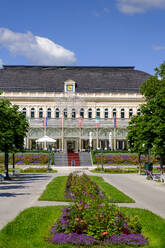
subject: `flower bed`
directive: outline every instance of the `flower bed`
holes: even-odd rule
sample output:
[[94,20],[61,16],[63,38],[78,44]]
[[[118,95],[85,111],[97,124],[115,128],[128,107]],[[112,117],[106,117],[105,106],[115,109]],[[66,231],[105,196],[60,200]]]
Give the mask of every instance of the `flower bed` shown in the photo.
[[[15,157],[15,163],[21,165],[32,165],[30,164],[39,165],[43,165],[48,163],[48,154],[37,154],[39,155],[33,154],[16,154]],[[0,164],[4,164],[4,156],[0,155]],[[12,155],[10,155],[9,160],[9,164],[12,164]]]
[[101,198],[100,195],[98,186],[93,182],[91,181],[89,177],[84,174],[81,176],[71,174],[68,178],[67,187],[69,187],[73,199],[75,204],[63,209],[60,217],[55,223],[51,230],[51,232],[53,235],[50,242],[58,244],[70,243],[80,245],[86,245],[90,246],[96,244],[104,246],[105,245],[110,244],[114,245],[119,244],[142,246],[147,244],[147,241],[141,233],[142,228],[137,216],[131,218],[123,214],[118,207],[112,204],[108,204],[106,197]]
[[[100,154],[95,154],[94,160],[98,163],[101,164],[101,163],[106,164],[110,164],[108,165],[114,164],[127,165],[131,165],[129,164],[135,165],[139,164],[138,160],[138,156],[137,155],[133,155],[129,154],[128,155],[122,154],[105,154],[101,156]],[[148,161],[146,157],[145,156],[141,156],[141,160],[143,164],[144,163]],[[155,157],[151,157],[151,162],[154,163],[158,163],[158,161]]]

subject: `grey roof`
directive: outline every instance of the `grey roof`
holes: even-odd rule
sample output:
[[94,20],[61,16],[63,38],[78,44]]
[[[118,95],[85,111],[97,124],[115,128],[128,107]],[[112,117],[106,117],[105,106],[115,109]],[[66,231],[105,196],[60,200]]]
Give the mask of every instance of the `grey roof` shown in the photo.
[[28,91],[33,92],[64,92],[64,82],[69,79],[75,81],[77,86],[76,92],[122,92],[134,93],[139,92],[139,88],[142,83],[148,79],[151,75],[142,71],[136,70],[132,67],[81,67],[77,66],[73,67],[63,66],[4,66],[3,69],[0,69],[0,90],[7,92],[13,91],[22,92]]

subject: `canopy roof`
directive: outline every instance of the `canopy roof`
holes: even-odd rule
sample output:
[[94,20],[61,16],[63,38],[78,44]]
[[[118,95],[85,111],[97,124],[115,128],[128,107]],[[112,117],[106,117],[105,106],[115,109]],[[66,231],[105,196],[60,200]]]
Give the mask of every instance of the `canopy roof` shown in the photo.
[[56,141],[56,140],[45,135],[45,136],[42,137],[36,140],[36,142],[40,143],[44,142],[51,143],[55,143]]

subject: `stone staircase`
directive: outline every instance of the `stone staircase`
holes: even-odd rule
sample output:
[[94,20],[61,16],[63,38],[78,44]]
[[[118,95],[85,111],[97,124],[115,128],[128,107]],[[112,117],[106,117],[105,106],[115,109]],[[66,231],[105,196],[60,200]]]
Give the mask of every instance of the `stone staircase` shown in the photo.
[[86,152],[81,152],[79,153],[80,161],[80,166],[92,166],[92,163],[90,153]]
[[[73,158],[68,161],[68,153],[58,152],[56,152],[55,155],[55,166],[71,166],[71,160],[76,160],[78,159],[73,159]],[[88,166],[92,166],[91,158],[90,153],[86,152],[80,152],[79,154],[79,158],[78,160],[80,161],[76,161],[76,165],[74,166],[86,166],[84,167]]]
[[67,153],[60,152],[56,152],[55,155],[55,166],[68,166],[68,158]]

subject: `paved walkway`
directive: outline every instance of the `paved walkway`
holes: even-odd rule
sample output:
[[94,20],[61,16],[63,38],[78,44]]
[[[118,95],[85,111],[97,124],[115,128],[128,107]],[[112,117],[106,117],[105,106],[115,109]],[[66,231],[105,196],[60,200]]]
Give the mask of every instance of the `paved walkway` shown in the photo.
[[[38,199],[48,183],[56,176],[67,175],[70,173],[70,169],[65,169],[59,173],[45,174],[32,174],[20,175],[18,180],[11,181],[7,181],[0,183],[0,229],[17,216],[19,212],[25,209],[33,206],[37,206],[68,205],[69,203],[60,202],[56,202],[38,201]],[[88,175],[96,175],[103,176],[104,180],[110,183],[134,199],[137,202],[134,204],[128,203],[119,204],[119,206],[126,206],[142,208],[148,209],[157,214],[165,218],[165,184],[145,180],[145,177],[133,174],[98,174],[85,171]]]
[[121,204],[119,205],[128,206],[142,208],[147,209],[164,218],[165,218],[165,183],[159,183],[154,181],[146,180],[146,176],[142,176],[135,174],[102,174],[103,177],[105,181],[111,184],[129,196],[134,199],[136,203],[134,204]]
[[17,179],[19,180],[5,181],[1,183],[0,184],[0,229],[19,214],[19,212],[29,207],[33,206],[45,188],[46,184],[49,183],[56,174],[32,174],[30,175],[26,174],[25,176],[19,175],[21,176]]

